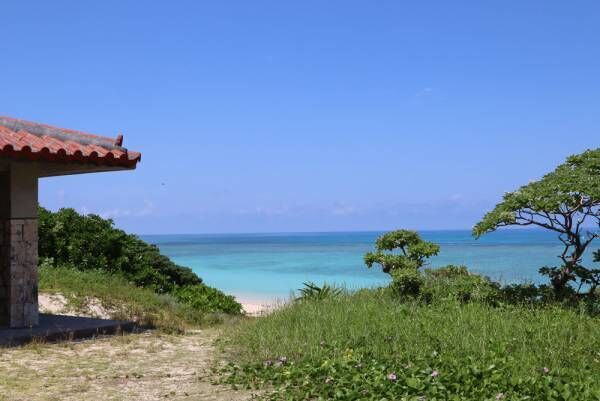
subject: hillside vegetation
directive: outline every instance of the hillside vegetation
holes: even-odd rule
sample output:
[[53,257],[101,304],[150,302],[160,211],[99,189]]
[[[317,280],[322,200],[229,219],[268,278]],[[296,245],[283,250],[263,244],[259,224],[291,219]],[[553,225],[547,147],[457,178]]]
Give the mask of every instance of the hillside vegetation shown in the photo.
[[172,322],[174,328],[180,328],[184,322],[195,324],[212,319],[220,314],[242,314],[241,306],[233,297],[207,285],[191,269],[176,264],[160,253],[157,246],[146,243],[137,237],[114,227],[113,221],[96,215],[81,215],[73,209],[63,209],[53,212],[40,207],[39,218],[40,287],[42,291],[59,292],[74,302],[76,298],[95,297],[110,307],[122,310],[123,318],[133,318],[151,325],[156,324],[165,328]]
[[105,273],[99,270],[82,271],[67,267],[49,267],[45,266],[40,269],[39,289],[42,294],[61,294],[66,300],[65,310],[61,311],[84,315],[91,315],[95,305],[100,304],[111,319],[134,321],[140,325],[157,328],[167,332],[183,332],[187,327],[201,325],[207,322],[208,316],[205,310],[194,308],[169,294],[158,294],[152,290],[135,286],[119,275]]
[[267,398],[277,400],[409,400],[413,401],[452,400],[477,401],[520,400],[600,400],[600,336],[600,320],[590,315],[588,309],[542,300],[535,294],[527,295],[513,287],[503,289],[481,276],[468,274],[466,269],[452,267],[435,274],[422,274],[418,291],[407,293],[395,286],[353,292],[328,291],[328,296],[303,296],[298,301],[261,319],[243,322],[232,331],[224,345],[234,360],[225,372],[225,381],[240,386],[274,390]]

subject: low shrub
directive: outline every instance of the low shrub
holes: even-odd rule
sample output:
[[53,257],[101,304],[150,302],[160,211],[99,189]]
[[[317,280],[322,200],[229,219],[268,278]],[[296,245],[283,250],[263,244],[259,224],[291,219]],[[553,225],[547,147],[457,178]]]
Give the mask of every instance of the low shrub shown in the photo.
[[242,306],[237,302],[233,296],[227,295],[217,289],[201,284],[198,285],[179,287],[172,293],[178,301],[188,305],[194,309],[212,313],[223,313],[237,315],[242,314]]
[[465,266],[456,266],[451,265],[437,269],[425,271],[420,298],[426,302],[436,302],[450,300],[455,300],[462,303],[475,302],[481,302],[491,304],[497,304],[499,299],[499,292],[500,286],[483,276],[475,274],[471,274]]
[[402,299],[410,298],[429,303],[453,300],[465,303],[475,301],[497,304],[500,298],[500,286],[487,278],[476,274],[471,274],[465,266],[448,265],[437,269],[427,269],[422,273],[415,269],[398,269],[391,272],[392,281],[389,287],[391,292]]
[[465,277],[471,275],[466,266],[462,265],[446,265],[446,266],[434,269],[426,269],[425,272],[429,277],[436,278],[440,278],[451,279],[459,277]]
[[522,284],[510,284],[502,287],[501,292],[502,301],[512,304],[519,305],[531,305],[543,303],[547,298],[547,297],[540,287],[532,283],[526,283]]
[[400,297],[415,297],[419,295],[424,282],[424,279],[421,273],[415,269],[410,269],[399,269],[391,271],[392,281],[390,285],[391,290]]
[[590,294],[583,299],[582,303],[584,306],[586,312],[591,315],[596,317],[600,316],[600,293],[597,289],[594,293]]

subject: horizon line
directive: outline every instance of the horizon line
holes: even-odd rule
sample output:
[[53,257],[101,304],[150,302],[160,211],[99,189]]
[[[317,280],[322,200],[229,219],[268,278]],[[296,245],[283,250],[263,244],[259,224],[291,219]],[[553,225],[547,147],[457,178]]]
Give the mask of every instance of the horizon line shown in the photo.
[[[230,232],[196,232],[174,233],[145,233],[141,234],[135,233],[133,234],[140,236],[172,236],[179,235],[183,236],[202,235],[274,235],[307,234],[330,234],[353,233],[382,233],[392,231],[393,230],[341,230],[337,231],[333,230],[317,231],[264,231]],[[546,231],[541,228],[531,227],[502,227],[499,231]],[[449,229],[415,229],[409,228],[408,230],[420,232],[462,231],[472,231],[472,229],[461,228]]]

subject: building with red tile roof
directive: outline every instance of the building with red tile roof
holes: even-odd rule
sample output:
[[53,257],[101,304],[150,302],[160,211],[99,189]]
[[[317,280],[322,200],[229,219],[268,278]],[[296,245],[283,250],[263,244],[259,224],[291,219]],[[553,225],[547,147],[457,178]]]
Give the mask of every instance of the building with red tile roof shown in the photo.
[[38,179],[42,177],[135,169],[142,156],[139,152],[132,152],[123,147],[123,136],[119,135],[114,138],[95,135],[7,117],[0,117],[0,326],[8,326],[12,328],[36,326],[38,322],[37,278],[38,250],[37,225],[38,193]]
[[119,134],[115,139],[67,129],[58,128],[46,125],[0,116],[0,157],[7,157],[16,159],[35,160],[42,160],[67,163],[89,163],[98,165],[134,168],[141,159],[141,154],[137,152],[130,152],[122,146],[123,136]]

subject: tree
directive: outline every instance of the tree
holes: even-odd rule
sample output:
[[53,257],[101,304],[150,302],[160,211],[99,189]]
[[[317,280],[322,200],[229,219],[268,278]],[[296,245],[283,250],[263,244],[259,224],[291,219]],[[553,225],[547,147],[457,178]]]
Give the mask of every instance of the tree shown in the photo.
[[580,285],[589,284],[593,289],[599,284],[600,271],[584,267],[582,259],[586,250],[593,240],[600,236],[600,149],[589,150],[581,154],[568,157],[566,161],[541,179],[530,183],[513,192],[506,193],[502,201],[479,222],[474,226],[473,235],[478,237],[504,226],[533,226],[556,232],[563,245],[563,252],[559,255],[562,265],[558,267],[541,267],[540,273],[548,275],[556,292],[561,293],[568,288],[570,282],[580,280]]
[[366,265],[370,268],[376,263],[382,266],[383,272],[388,273],[401,269],[412,269],[416,271],[425,264],[427,258],[439,254],[439,245],[422,240],[418,233],[414,231],[404,230],[397,230],[385,234],[379,237],[376,242],[376,251],[365,254],[364,259]]

